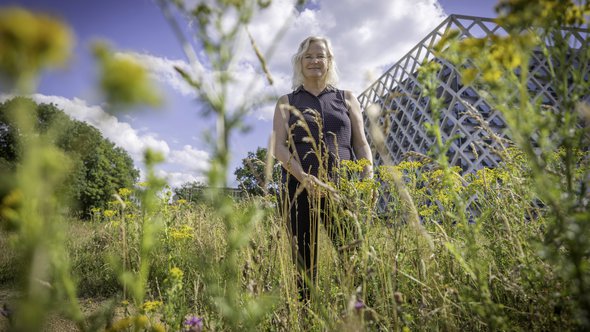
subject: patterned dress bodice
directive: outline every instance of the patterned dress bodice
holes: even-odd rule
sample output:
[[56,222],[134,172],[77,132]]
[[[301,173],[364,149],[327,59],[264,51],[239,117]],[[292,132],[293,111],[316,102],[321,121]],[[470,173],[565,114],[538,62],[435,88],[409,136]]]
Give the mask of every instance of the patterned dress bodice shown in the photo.
[[[352,143],[352,132],[350,119],[343,91],[328,86],[320,95],[316,96],[308,92],[302,86],[288,95],[289,104],[301,112],[300,117],[292,111],[289,117],[289,133],[293,140],[294,146],[290,146],[291,152],[297,154],[305,172],[317,176],[321,164],[330,178],[334,167],[338,165],[340,160],[350,160],[354,158]],[[308,130],[298,122],[303,117]]]

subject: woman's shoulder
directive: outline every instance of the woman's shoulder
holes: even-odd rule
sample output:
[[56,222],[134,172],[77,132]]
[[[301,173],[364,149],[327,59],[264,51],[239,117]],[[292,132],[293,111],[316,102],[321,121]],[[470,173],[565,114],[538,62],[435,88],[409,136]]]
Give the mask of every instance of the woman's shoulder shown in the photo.
[[354,95],[352,92],[353,91],[343,89],[339,91],[341,91],[342,95],[343,94],[346,99],[348,99],[355,96]]
[[342,94],[347,107],[348,111],[354,113],[358,111],[360,111],[360,104],[358,100],[351,90],[340,90]]
[[289,102],[289,94],[285,94],[280,96],[277,103],[280,104],[288,104]]
[[346,101],[347,102],[358,102],[358,100],[351,90],[338,90]]

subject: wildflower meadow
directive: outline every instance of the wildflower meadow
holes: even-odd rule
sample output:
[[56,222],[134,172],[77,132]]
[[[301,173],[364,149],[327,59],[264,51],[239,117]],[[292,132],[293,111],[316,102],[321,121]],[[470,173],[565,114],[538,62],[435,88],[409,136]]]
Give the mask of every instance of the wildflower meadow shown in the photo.
[[[590,106],[587,102],[590,48],[587,44],[575,50],[579,60],[572,64],[568,33],[588,31],[589,1],[525,0],[499,1],[498,20],[507,34],[484,39],[457,39],[451,31],[436,44],[437,56],[461,67],[464,82],[483,94],[506,119],[511,141],[502,143],[501,164],[466,175],[449,163],[446,156],[448,147],[436,122],[423,124],[436,142],[428,155],[410,156],[400,164],[384,163],[371,179],[360,179],[365,160],[341,163],[339,180],[325,190],[337,207],[331,210],[335,219],[355,229],[356,239],[334,246],[322,226],[319,236],[319,275],[309,303],[298,301],[297,278],[281,202],[272,190],[235,199],[219,188],[227,187],[228,157],[232,149],[231,134],[236,133],[251,104],[228,110],[228,92],[222,88],[233,74],[225,70],[236,51],[234,37],[245,28],[254,10],[265,10],[265,1],[207,1],[189,13],[179,1],[156,1],[173,29],[180,23],[169,12],[175,9],[196,18],[208,63],[221,73],[214,82],[204,80],[200,73],[176,69],[192,87],[217,123],[207,189],[195,200],[180,199],[154,169],[164,158],[152,151],[144,151],[145,179],[112,191],[106,204],[92,208],[86,217],[71,213],[75,200],[60,190],[76,160],[58,147],[59,126],[39,132],[33,117],[33,104],[13,102],[5,114],[18,130],[19,163],[12,168],[0,163],[0,331],[518,331],[589,331],[590,327]],[[65,23],[44,14],[13,7],[0,9],[0,75],[13,95],[26,96],[35,92],[36,78],[44,69],[62,66],[71,58],[73,34]],[[93,47],[101,77],[98,88],[116,113],[136,104],[158,105],[161,101],[144,68],[127,58],[115,57],[109,45],[101,42]],[[550,62],[550,78],[561,106],[549,109],[529,98],[526,85],[529,58],[532,51],[542,51]],[[446,106],[437,94],[437,64],[431,61],[420,68],[423,95],[428,97],[434,120]],[[374,104],[367,111],[375,152],[384,151],[383,130],[375,119],[384,110]],[[263,163],[262,188],[273,182],[274,161],[269,153]],[[270,78],[263,55],[252,40],[266,78]],[[187,51],[187,60],[194,61],[194,53]]]

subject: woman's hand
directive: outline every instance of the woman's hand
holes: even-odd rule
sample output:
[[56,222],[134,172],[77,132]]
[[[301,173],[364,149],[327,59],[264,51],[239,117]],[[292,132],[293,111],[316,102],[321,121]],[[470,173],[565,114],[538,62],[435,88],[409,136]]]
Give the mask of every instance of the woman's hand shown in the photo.
[[303,184],[309,195],[316,197],[324,197],[329,194],[333,194],[332,195],[336,194],[336,190],[326,183],[317,178],[316,176],[308,174],[304,174],[303,181],[299,181]]

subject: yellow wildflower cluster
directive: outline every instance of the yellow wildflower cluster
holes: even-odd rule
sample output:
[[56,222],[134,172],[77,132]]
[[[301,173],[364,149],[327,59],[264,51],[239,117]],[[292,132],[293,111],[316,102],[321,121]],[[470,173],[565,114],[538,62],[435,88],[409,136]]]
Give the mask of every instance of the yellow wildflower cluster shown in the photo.
[[106,96],[108,101],[115,105],[132,105],[142,103],[153,106],[157,106],[161,103],[161,99],[160,95],[149,80],[149,76],[147,70],[135,59],[131,56],[127,55],[113,54],[105,43],[97,43],[94,47],[94,53],[102,68],[100,81],[101,87]]
[[506,156],[505,158],[506,160],[510,160],[512,164],[523,164],[527,163],[526,157],[522,150],[519,149],[515,147],[508,147],[507,149],[503,151]]
[[366,167],[371,165],[369,161],[368,160],[363,158],[364,159],[356,160],[357,161],[349,160],[345,160],[341,161],[340,166],[340,170],[346,174],[353,174],[360,175]]
[[578,4],[571,0],[502,0],[496,8],[500,14],[498,20],[500,24],[509,27],[509,29],[519,31],[531,27],[546,27],[554,25],[559,27],[566,26],[578,26],[586,23],[590,14],[590,3]]
[[[461,176],[459,175],[460,167],[452,167],[448,175],[445,175],[444,171],[439,169],[429,172],[423,172],[421,178],[426,185],[420,190],[428,190],[433,200],[437,201],[446,207],[453,205],[453,194],[461,194],[465,189]],[[429,194],[424,191],[425,196]]]
[[67,26],[58,20],[45,14],[35,13],[16,7],[11,7],[0,10],[0,43],[2,51],[0,51],[0,74],[4,74],[11,79],[16,79],[24,73],[33,75],[43,68],[62,65],[69,59],[73,45],[73,34]]
[[418,210],[419,215],[426,218],[433,217],[438,210],[438,209],[437,205],[433,204],[428,205],[424,204],[420,206]]
[[401,178],[401,174],[399,170],[394,166],[380,166],[378,170],[379,171],[379,175],[380,177],[385,183],[392,184],[395,182],[395,174],[397,174]]
[[128,197],[132,194],[132,190],[128,188],[120,188],[118,191],[119,196],[124,199]]
[[510,174],[506,170],[499,168],[484,168],[479,170],[474,174],[468,177],[470,183],[470,187],[477,191],[485,190],[489,189],[493,186],[504,183],[508,183],[510,179]]
[[486,83],[495,84],[500,82],[503,76],[520,66],[525,62],[527,51],[539,41],[533,33],[524,33],[516,35],[501,36],[493,35],[482,38],[471,37],[460,40],[456,40],[457,32],[453,31],[440,40],[437,49],[442,49],[450,42],[448,49],[445,49],[443,56],[451,61],[455,63],[469,63],[474,64],[463,66],[460,70],[463,83],[469,86],[481,73],[481,79]]
[[364,193],[369,193],[377,187],[377,183],[374,180],[370,179],[364,179],[366,180],[359,181],[355,181],[354,184],[354,188],[357,192]]
[[587,23],[590,16],[590,4],[576,5],[570,0],[504,0],[497,6],[500,16],[497,21],[499,25],[508,30],[514,32],[505,36],[493,35],[482,38],[471,37],[459,40],[460,31],[454,30],[450,31],[441,38],[435,47],[435,51],[441,56],[456,64],[461,64],[461,76],[463,84],[470,85],[479,77],[484,83],[493,84],[499,84],[505,75],[509,75],[517,68],[527,62],[528,54],[534,47],[542,42],[535,32],[534,28],[547,28],[551,26],[580,26]]
[[103,216],[108,219],[110,219],[117,215],[117,211],[108,209],[103,211]]
[[151,331],[154,332],[166,332],[166,328],[160,323],[156,323],[151,326]]
[[194,228],[190,226],[186,225],[181,225],[181,226],[173,228],[170,231],[170,237],[174,240],[190,239],[194,238]]
[[339,169],[340,177],[339,187],[341,190],[341,194],[348,198],[353,199],[357,198],[362,201],[366,201],[366,198],[373,196],[373,192],[377,187],[377,182],[371,178],[364,178],[363,173],[366,168],[372,164],[366,159],[361,159],[356,161],[348,160],[342,161]]
[[147,301],[143,304],[142,309],[147,313],[151,313],[156,311],[163,306],[163,302],[161,301]]
[[16,222],[18,219],[18,212],[17,212],[21,205],[23,200],[23,195],[21,189],[15,189],[3,198],[0,207],[0,219],[5,219],[10,222]]
[[416,161],[403,161],[398,164],[399,165],[394,166],[397,170],[402,171],[414,171],[419,169],[423,167],[424,166],[422,162]]
[[177,267],[174,267],[170,269],[169,274],[170,278],[176,280],[180,280],[182,279],[184,274],[182,270]]
[[[450,187],[446,189],[450,189],[458,191],[462,190],[463,185],[460,174],[461,168],[457,166],[454,166],[449,168],[449,176],[445,177],[445,172],[441,169],[436,169],[432,171],[422,173],[421,178],[428,183],[433,187],[441,187],[445,185]],[[447,181],[445,184],[445,180]]]
[[[125,317],[114,322],[110,328],[105,330],[109,332],[122,331],[126,331],[130,328],[134,326],[136,331],[146,329],[149,325],[149,319],[144,315],[136,315],[138,316]],[[150,330],[154,330],[153,328]]]
[[395,180],[396,176],[403,179],[405,183],[411,186],[414,186],[418,175],[424,165],[418,161],[403,161],[398,164],[394,166],[381,166],[379,169],[379,175],[381,179],[385,182],[390,185],[394,185]]
[[392,189],[397,188],[399,179],[404,184],[418,209],[419,215],[423,217],[433,217],[439,210],[439,208],[451,208],[454,204],[456,195],[462,195],[466,189],[464,181],[460,174],[460,167],[451,167],[448,173],[441,169],[429,170],[424,168],[424,164],[418,161],[404,161],[395,166],[382,166],[379,170],[380,178]]

